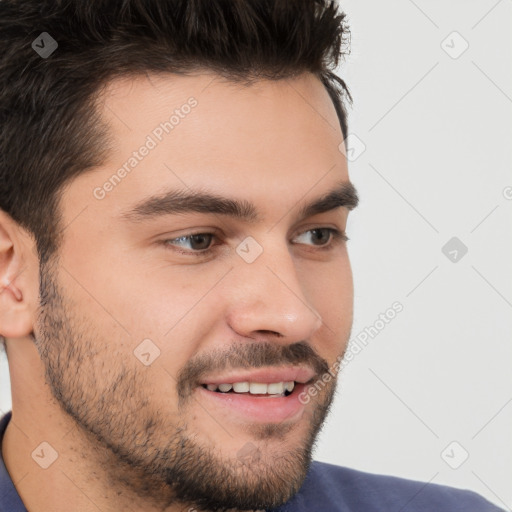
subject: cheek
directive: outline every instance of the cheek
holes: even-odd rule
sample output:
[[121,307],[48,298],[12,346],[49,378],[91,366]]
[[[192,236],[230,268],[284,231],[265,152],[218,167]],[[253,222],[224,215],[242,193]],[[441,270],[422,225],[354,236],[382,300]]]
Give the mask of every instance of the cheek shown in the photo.
[[352,318],[353,300],[353,284],[352,273],[349,260],[345,249],[343,257],[331,262],[322,265],[317,263],[315,266],[302,267],[299,279],[300,279],[307,297],[310,301],[310,305],[318,311],[322,316],[322,318],[332,317],[334,319],[347,321],[351,323]]
[[[97,360],[113,361],[112,365],[103,365],[105,374],[99,375],[95,370],[91,372],[94,381],[101,388],[108,386],[121,367],[137,373],[144,373],[147,379],[160,384],[166,389],[173,383],[172,379],[197,350],[195,342],[202,339],[208,332],[207,312],[200,299],[206,292],[198,285],[186,285],[182,276],[176,274],[167,278],[161,275],[158,279],[121,267],[98,267],[95,273],[81,273],[70,265],[72,274],[62,272],[62,285],[66,291],[69,306],[80,318],[78,329],[91,345],[90,350],[97,354]],[[158,372],[154,369],[162,366],[167,370]],[[88,283],[83,287],[77,283]]]
[[351,332],[353,317],[353,280],[348,256],[339,260],[334,264],[327,264],[323,266],[317,266],[313,269],[303,269],[302,280],[303,286],[310,305],[319,313],[323,321],[323,328],[317,333],[319,349],[325,351],[326,357],[335,359],[346,346]]
[[137,350],[140,343],[143,353],[151,352],[156,354],[157,366],[162,366],[174,379],[183,366],[200,350],[200,346],[211,334],[213,323],[218,319],[213,306],[216,293],[208,293],[219,277],[211,276],[193,277],[185,272],[160,271],[150,275],[142,273],[130,281],[129,285],[124,284],[123,293],[112,293],[108,300],[112,311],[116,311],[119,319],[130,333],[131,350]]

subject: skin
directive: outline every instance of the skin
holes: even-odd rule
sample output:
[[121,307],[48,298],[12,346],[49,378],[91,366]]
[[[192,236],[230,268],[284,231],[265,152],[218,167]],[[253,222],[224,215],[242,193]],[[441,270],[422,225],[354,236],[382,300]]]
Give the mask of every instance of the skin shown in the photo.
[[[292,365],[286,348],[301,342],[308,349],[300,364],[327,369],[345,352],[352,323],[353,284],[346,242],[329,241],[330,249],[322,251],[309,230],[324,227],[345,231],[349,211],[345,206],[300,220],[298,213],[301,205],[323,195],[349,179],[345,155],[338,148],[343,139],[333,104],[319,80],[310,74],[279,81],[259,81],[246,88],[207,72],[191,76],[166,75],[122,78],[109,83],[97,103],[112,136],[112,150],[105,164],[76,178],[65,187],[60,206],[65,233],[55,261],[40,274],[33,238],[0,210],[0,278],[11,281],[0,293],[0,331],[7,339],[12,392],[12,417],[1,445],[6,466],[29,511],[87,511],[208,509],[208,503],[198,495],[195,501],[170,480],[180,461],[186,474],[207,493],[232,500],[233,510],[254,502],[256,508],[284,502],[300,487],[310,458],[312,446],[334,395],[336,381],[332,379],[294,418],[276,422],[251,422],[218,408],[187,385],[183,372],[195,363],[203,375],[220,365],[252,367],[256,356],[266,358],[270,365]],[[123,220],[120,214],[145,198],[168,189],[200,189],[253,203],[262,219],[254,223],[207,213],[173,214],[138,223]],[[165,119],[193,95],[198,105],[118,184],[101,200],[93,195]],[[194,250],[189,241],[180,246],[160,243],[188,234],[217,231],[219,238],[208,257],[180,254],[177,250]],[[237,246],[250,235],[262,246],[263,253],[250,265],[236,253]],[[30,455],[45,440],[59,455],[51,466],[42,470]],[[147,338],[161,351],[149,367],[141,363],[132,353]],[[242,464],[237,454],[246,446],[256,447],[259,457]]]

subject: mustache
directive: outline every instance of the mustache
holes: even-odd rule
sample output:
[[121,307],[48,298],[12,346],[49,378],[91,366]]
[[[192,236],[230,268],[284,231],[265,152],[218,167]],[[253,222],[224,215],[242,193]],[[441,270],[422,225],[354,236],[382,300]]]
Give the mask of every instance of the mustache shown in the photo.
[[226,370],[255,368],[290,365],[303,365],[311,367],[315,372],[315,377],[319,378],[330,370],[327,361],[321,357],[317,353],[308,343],[302,341],[293,344],[283,345],[267,342],[250,343],[246,342],[233,344],[226,350],[215,350],[195,357],[188,361],[178,374],[177,379],[177,390],[180,402],[187,399],[198,384],[199,380],[208,373]]

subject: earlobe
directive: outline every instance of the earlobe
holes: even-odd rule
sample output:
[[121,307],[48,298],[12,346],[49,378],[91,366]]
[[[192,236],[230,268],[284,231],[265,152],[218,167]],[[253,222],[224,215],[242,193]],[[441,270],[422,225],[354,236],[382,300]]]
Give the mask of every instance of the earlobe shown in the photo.
[[14,297],[17,301],[21,301],[23,298],[21,291],[14,285],[11,283],[7,277],[4,277],[1,282],[2,286],[0,289],[0,293],[4,292],[5,291],[10,291]]

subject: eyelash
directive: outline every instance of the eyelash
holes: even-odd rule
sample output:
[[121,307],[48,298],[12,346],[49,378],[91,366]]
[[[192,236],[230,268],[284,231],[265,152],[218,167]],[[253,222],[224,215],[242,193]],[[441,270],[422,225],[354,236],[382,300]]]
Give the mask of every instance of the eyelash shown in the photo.
[[[206,249],[197,251],[191,250],[181,250],[169,242],[174,242],[181,239],[189,239],[194,236],[202,235],[211,236],[214,238],[218,238],[216,233],[208,232],[199,232],[197,233],[192,233],[172,239],[161,240],[164,247],[185,255],[189,255],[197,257],[205,256],[211,253],[217,245],[212,245]],[[298,236],[311,232],[323,230],[329,232],[331,236],[328,243],[320,246],[311,246],[316,248],[316,250],[323,251],[331,250],[338,245],[349,240],[345,232],[334,228],[322,227],[308,229],[296,236]]]

